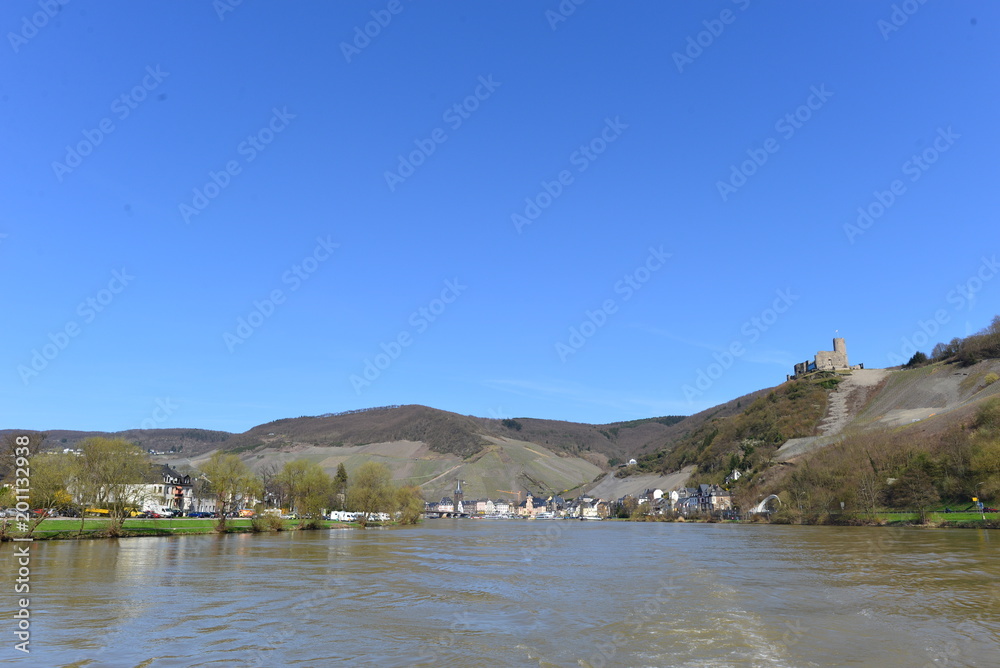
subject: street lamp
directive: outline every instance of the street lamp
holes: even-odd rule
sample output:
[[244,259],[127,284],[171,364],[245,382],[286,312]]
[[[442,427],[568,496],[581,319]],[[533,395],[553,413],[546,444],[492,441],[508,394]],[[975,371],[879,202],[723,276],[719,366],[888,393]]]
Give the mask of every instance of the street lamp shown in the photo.
[[985,482],[981,482],[976,485],[976,496],[981,512],[982,519],[985,521],[985,516],[984,505],[982,500],[978,492],[978,488]]

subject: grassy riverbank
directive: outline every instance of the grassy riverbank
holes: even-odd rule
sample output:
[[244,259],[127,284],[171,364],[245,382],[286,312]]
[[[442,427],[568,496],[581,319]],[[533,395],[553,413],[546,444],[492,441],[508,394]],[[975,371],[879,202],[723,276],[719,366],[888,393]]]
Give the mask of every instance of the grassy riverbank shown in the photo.
[[749,523],[818,526],[883,526],[892,527],[919,526],[931,528],[971,528],[1000,529],[1000,513],[985,513],[985,520],[980,512],[959,512],[927,511],[922,519],[919,512],[907,512],[883,511],[872,514],[850,513],[834,513],[818,515],[809,515],[786,510],[769,515],[763,514],[750,516],[743,519],[727,519],[698,515],[688,517],[674,516],[640,515],[629,518],[608,518],[614,521],[631,521],[705,523]]
[[[156,536],[200,534],[216,533],[218,519],[180,518],[154,519],[132,518],[125,521],[120,537]],[[86,518],[81,532],[81,520],[68,518],[47,518],[40,523],[31,536],[34,540],[90,538],[106,537],[110,520],[103,518]],[[226,520],[226,533],[244,533],[299,530],[303,520],[285,520],[280,529],[266,528],[262,530],[254,528],[252,520],[242,518]],[[314,529],[356,528],[358,524],[322,520]],[[9,522],[1,536],[5,540],[25,536],[23,532],[14,530],[14,523]]]

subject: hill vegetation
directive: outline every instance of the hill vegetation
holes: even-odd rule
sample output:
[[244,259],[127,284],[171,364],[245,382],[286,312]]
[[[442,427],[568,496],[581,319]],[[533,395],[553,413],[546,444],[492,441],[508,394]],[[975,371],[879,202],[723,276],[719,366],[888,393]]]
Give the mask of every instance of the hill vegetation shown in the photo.
[[[900,370],[847,374],[820,372],[746,395],[691,416],[662,416],[600,425],[521,417],[492,419],[461,415],[417,405],[387,406],[340,413],[275,420],[239,434],[199,429],[148,429],[112,433],[53,430],[44,435],[42,449],[72,448],[88,437],[123,438],[151,451],[171,453],[169,461],[196,466],[214,452],[234,454],[255,467],[306,455],[327,471],[344,463],[351,469],[372,458],[387,464],[395,477],[434,495],[447,491],[457,477],[468,481],[470,493],[492,495],[504,490],[566,491],[580,488],[603,470],[625,477],[637,474],[661,475],[693,470],[690,483],[730,484],[738,504],[749,504],[772,492],[785,502],[783,512],[813,519],[849,509],[871,513],[879,507],[897,508],[949,503],[964,507],[977,489],[985,495],[1000,495],[1000,403],[1000,363],[1000,315],[981,332],[916,353]],[[879,382],[861,383],[862,374],[874,374]],[[733,471],[740,471],[739,481],[727,481]],[[634,456],[637,465],[622,466]]]
[[637,470],[669,471],[690,463],[697,465],[692,481],[723,483],[728,472],[739,470],[742,476],[729,484],[736,504],[745,510],[772,493],[783,502],[775,517],[779,521],[828,522],[877,521],[884,510],[917,511],[921,517],[931,508],[970,509],[973,497],[996,499],[1000,494],[1000,387],[996,359],[1000,357],[1000,316],[985,329],[969,337],[937,345],[930,356],[918,353],[857,409],[847,429],[820,448],[786,461],[775,461],[776,448],[786,439],[816,435],[827,404],[827,392],[836,388],[839,380],[834,374],[817,375],[783,384],[734,417],[710,422],[673,446],[640,458]]
[[736,469],[751,471],[771,465],[775,451],[788,439],[814,435],[817,427],[826,412],[828,390],[840,382],[836,374],[830,373],[787,382],[754,399],[745,409],[734,415],[712,417],[677,441],[639,458],[636,465],[620,473],[626,475],[637,473],[670,473],[692,464],[697,465],[697,479],[702,482],[722,484],[727,474]]
[[745,507],[763,495],[777,494],[784,504],[777,518],[787,521],[835,521],[843,514],[860,514],[874,519],[882,508],[925,512],[932,507],[969,508],[973,496],[996,498],[1000,493],[1000,398],[994,397],[980,404],[970,419],[951,425],[942,433],[923,431],[915,424],[896,429],[861,432],[849,435],[842,441],[810,455],[794,466],[782,467],[750,479],[736,488]]

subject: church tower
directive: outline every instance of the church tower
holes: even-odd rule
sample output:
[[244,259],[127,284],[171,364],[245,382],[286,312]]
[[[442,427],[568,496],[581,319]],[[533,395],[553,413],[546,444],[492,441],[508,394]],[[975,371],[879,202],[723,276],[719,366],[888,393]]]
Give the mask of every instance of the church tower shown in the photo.
[[454,495],[454,507],[456,513],[464,513],[464,493],[461,486],[462,481],[457,479]]

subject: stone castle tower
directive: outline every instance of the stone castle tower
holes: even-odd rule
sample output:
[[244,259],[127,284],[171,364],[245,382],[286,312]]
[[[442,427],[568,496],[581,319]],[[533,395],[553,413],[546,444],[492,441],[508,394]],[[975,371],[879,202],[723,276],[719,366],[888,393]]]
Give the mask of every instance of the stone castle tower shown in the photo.
[[833,351],[818,351],[815,356],[813,361],[805,361],[794,366],[795,375],[797,376],[814,371],[821,370],[831,370],[850,369],[845,339],[841,338],[833,338]]
[[833,351],[820,351],[816,353],[815,362],[818,369],[827,370],[842,369],[849,368],[845,338],[833,338]]

